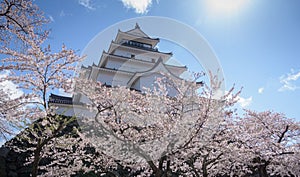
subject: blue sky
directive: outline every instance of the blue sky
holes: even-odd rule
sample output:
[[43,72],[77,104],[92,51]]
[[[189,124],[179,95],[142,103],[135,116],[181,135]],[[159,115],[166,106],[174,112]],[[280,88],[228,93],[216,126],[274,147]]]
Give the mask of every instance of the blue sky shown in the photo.
[[[218,57],[224,72],[227,90],[235,83],[236,88],[243,87],[240,104],[241,107],[262,111],[270,109],[275,111],[285,113],[288,117],[300,119],[300,86],[300,1],[296,0],[176,0],[72,0],[53,0],[49,1],[37,0],[35,1],[52,21],[48,26],[52,30],[49,41],[53,48],[58,49],[64,42],[69,48],[77,49],[79,54],[93,37],[106,28],[118,22],[135,17],[152,16],[162,16],[178,20],[194,28],[208,41]],[[183,64],[188,66],[193,64],[180,60]],[[172,51],[172,49],[163,49],[165,51]],[[161,27],[157,23],[157,28]]]

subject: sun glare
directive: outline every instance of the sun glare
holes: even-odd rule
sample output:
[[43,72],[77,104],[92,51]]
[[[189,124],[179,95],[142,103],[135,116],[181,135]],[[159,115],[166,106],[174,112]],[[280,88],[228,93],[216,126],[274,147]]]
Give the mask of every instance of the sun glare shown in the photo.
[[206,7],[209,13],[213,15],[231,15],[242,12],[245,8],[246,7],[249,0],[206,0]]

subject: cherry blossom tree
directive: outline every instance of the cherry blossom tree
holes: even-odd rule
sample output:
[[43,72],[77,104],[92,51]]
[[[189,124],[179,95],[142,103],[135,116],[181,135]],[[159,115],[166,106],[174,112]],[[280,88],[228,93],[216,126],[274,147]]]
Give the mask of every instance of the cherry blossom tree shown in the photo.
[[[9,75],[0,78],[0,82],[13,82],[17,87],[23,91],[23,95],[12,100],[4,90],[0,90],[3,97],[0,98],[1,110],[1,131],[2,135],[13,132],[7,128],[14,123],[13,130],[21,125],[26,128],[26,123],[49,117],[51,111],[48,105],[48,97],[50,93],[56,89],[63,89],[66,91],[70,90],[72,85],[71,78],[75,69],[76,63],[82,60],[82,57],[78,57],[75,51],[67,48],[63,45],[59,52],[52,52],[50,45],[45,45],[44,43],[48,36],[48,31],[40,31],[40,25],[45,23],[44,18],[38,8],[30,1],[6,0],[1,3],[1,14],[0,12],[1,22],[0,29],[2,42],[0,52],[2,58],[0,62],[0,71],[8,71]],[[37,176],[37,168],[40,158],[40,154],[43,148],[68,122],[61,122],[60,126],[57,127],[53,126],[51,130],[53,135],[49,136],[40,135],[39,137],[35,137],[36,143],[34,154],[32,176]],[[23,46],[22,50],[18,47],[9,43],[14,38],[21,41]],[[33,134],[36,130],[32,129]]]
[[[42,35],[41,26],[47,22],[47,20],[42,14],[38,7],[29,0],[4,0],[0,2],[0,40],[1,50],[5,47],[9,47],[21,51],[25,46],[22,39],[18,39],[19,35],[30,37],[30,33]],[[1,97],[0,104],[1,106],[0,111],[1,117],[0,115],[1,138],[6,138],[6,135],[13,133],[12,126],[16,128],[20,125],[22,121],[19,117],[23,117],[26,115],[25,110],[21,108],[24,104],[25,100],[29,100],[28,96],[17,96],[20,98],[16,98],[12,92],[12,90],[5,88],[7,84],[11,84],[11,82],[1,76],[0,89],[0,93]],[[12,73],[8,70],[4,70],[5,67],[0,66],[0,70],[1,74],[8,71],[9,75]],[[4,55],[1,51],[1,63],[3,63],[2,58]]]
[[[40,10],[29,0],[2,0],[0,4],[0,53],[2,58],[0,62],[0,71],[8,71],[9,75],[0,78],[0,82],[12,82],[21,89],[23,94],[12,99],[11,92],[0,88],[0,136],[4,137],[14,132],[17,128],[26,127],[18,141],[20,146],[13,147],[15,151],[22,152],[26,151],[31,152],[25,164],[32,166],[32,176],[67,176],[74,175],[79,172],[86,173],[92,172],[98,175],[121,176],[205,176],[245,176],[249,175],[270,176],[298,176],[300,172],[300,123],[287,118],[282,114],[267,111],[262,113],[247,110],[245,115],[241,117],[235,115],[232,107],[236,102],[240,91],[234,94],[232,89],[222,97],[215,97],[220,83],[216,77],[210,77],[211,85],[199,88],[195,81],[202,75],[196,75],[195,80],[189,81],[175,79],[168,75],[164,75],[156,81],[154,89],[145,88],[143,92],[132,90],[125,87],[108,87],[96,81],[78,78],[76,82],[76,96],[87,97],[84,107],[77,110],[76,117],[67,117],[60,115],[55,115],[48,102],[49,93],[60,88],[67,91],[72,90],[73,81],[71,80],[76,63],[82,60],[75,52],[63,45],[60,51],[54,52],[44,43],[48,36],[48,31],[43,31],[41,27],[47,21]],[[20,48],[13,44],[14,39],[20,41],[24,47]],[[25,141],[30,144],[30,147],[22,147]],[[52,159],[41,165],[41,160]],[[76,125],[76,119],[80,124]]]
[[[18,38],[21,36],[24,37],[30,37],[30,34],[33,33],[40,35],[46,34],[49,32],[42,32],[42,25],[46,23],[47,19],[43,15],[42,11],[40,11],[38,7],[29,0],[4,0],[0,2],[0,31],[1,59],[0,73],[7,72],[11,75],[11,70],[6,70],[2,63],[6,64],[4,60],[2,60],[6,56],[2,52],[5,47],[8,47],[14,50],[22,51],[26,46],[23,39]],[[6,135],[13,133],[12,127],[16,128],[22,125],[23,120],[19,118],[24,117],[31,111],[35,112],[31,108],[27,108],[27,112],[23,109],[24,103],[29,101],[28,95],[18,96],[19,98],[15,97],[11,90],[7,89],[5,85],[13,83],[5,78],[1,77],[1,85],[0,90],[1,100],[0,102],[1,106],[0,110],[1,114],[0,122],[1,126],[1,138],[6,138]]]
[[[231,135],[226,131],[226,116],[230,111],[229,107],[235,103],[238,93],[232,96],[232,90],[220,99],[214,99],[213,90],[208,87],[202,91],[194,81],[190,82],[176,79],[165,75],[163,79],[158,79],[156,87],[149,89],[142,93],[122,87],[113,88],[109,88],[96,81],[81,79],[76,82],[76,91],[88,98],[87,107],[93,114],[85,112],[79,111],[77,116],[83,118],[79,119],[84,125],[84,134],[86,139],[90,139],[92,144],[102,150],[107,154],[121,160],[130,167],[137,170],[143,169],[144,175],[152,174],[155,176],[167,176],[171,174],[176,175],[212,176],[220,174],[222,169],[226,169],[225,166],[229,164],[229,153],[234,154],[226,138]],[[214,81],[214,87],[217,88],[220,82]],[[170,93],[176,91],[176,96],[169,96]]]
[[[86,103],[90,113],[80,110],[77,114],[85,127],[83,134],[85,139],[89,140],[96,147],[108,155],[122,161],[124,165],[129,167],[134,171],[140,171],[140,175],[145,176],[244,176],[250,175],[271,176],[277,175],[284,176],[299,175],[299,135],[300,131],[298,122],[287,118],[282,114],[267,112],[258,113],[253,111],[247,111],[243,117],[239,117],[232,107],[238,99],[239,92],[233,95],[233,89],[219,99],[214,99],[212,88],[216,88],[219,84],[213,80],[214,85],[201,91],[193,82],[180,81],[167,77],[167,79],[160,79],[157,83],[157,87],[142,93],[128,89],[124,87],[110,88],[92,80],[81,80],[77,82],[76,88],[79,93],[90,98]],[[173,88],[177,94],[174,98],[168,95]]]
[[35,108],[31,107],[24,109],[25,103],[29,101],[29,99],[28,95],[23,95],[16,97],[11,95],[15,94],[8,90],[1,88],[0,91],[0,137],[6,139],[7,141],[8,137],[8,136],[16,134],[14,132],[18,130],[26,124],[26,119],[24,119],[32,113],[28,112],[36,112]]
[[[9,96],[7,92],[3,91],[3,89],[1,89],[0,92],[0,98],[1,96],[0,103],[0,129],[1,137],[6,139],[6,134],[12,134],[11,126],[10,128],[9,126],[10,122],[7,122],[7,121],[6,117],[7,119],[7,115],[12,115],[14,111],[13,112],[13,107],[14,109],[15,105],[18,105],[18,101],[16,100],[9,99]],[[6,104],[8,103],[12,104],[10,105]],[[12,119],[8,119],[9,120],[11,120]],[[10,108],[11,106],[11,110]]]
[[[19,98],[19,102],[21,102],[27,106],[25,110],[29,110],[26,118],[37,118],[44,117],[49,111],[48,103],[47,102],[49,93],[55,89],[61,88],[68,91],[71,87],[71,78],[77,62],[82,60],[82,58],[77,56],[74,50],[68,49],[63,45],[61,51],[54,53],[51,51],[50,44],[45,48],[42,47],[43,43],[46,39],[46,36],[41,36],[37,35],[32,32],[29,32],[30,37],[24,34],[17,34],[18,38],[22,40],[28,47],[26,51],[19,51],[6,47],[1,48],[0,53],[6,57],[1,60],[0,70],[6,70],[10,71],[10,75],[1,78],[1,81],[10,81],[17,85],[19,89],[22,89],[27,99]],[[31,112],[33,107],[37,110],[33,114]],[[17,118],[14,116],[10,116],[10,118]]]
[[300,143],[300,123],[288,118],[286,118],[284,114],[277,113],[269,111],[261,112],[257,112],[249,110],[246,110],[244,117],[241,117],[234,128],[240,130],[236,132],[238,140],[247,151],[242,152],[241,160],[251,163],[247,164],[252,170],[252,172],[257,173],[261,176],[272,176],[276,175],[283,176],[289,176],[293,175],[296,176],[300,174]]
[[8,44],[17,39],[16,34],[20,33],[24,34],[28,34],[31,32],[38,34],[42,34],[41,28],[43,24],[47,23],[48,20],[43,16],[43,12],[39,10],[39,8],[34,4],[33,4],[31,0],[2,0],[0,3],[0,39],[1,45]]
[[[113,176],[232,176],[242,176],[259,173],[261,175],[299,175],[299,124],[279,114],[269,112],[259,113],[248,111],[243,118],[235,117],[231,108],[237,100],[239,92],[233,95],[233,89],[219,99],[214,99],[213,90],[208,87],[201,90],[196,83],[173,79],[167,75],[166,78],[159,79],[153,89],[147,89],[143,92],[134,91],[124,87],[107,87],[101,83],[80,78],[76,83],[76,91],[83,96],[88,96],[85,111],[80,110],[77,115],[79,121],[83,125],[80,131],[76,130],[78,137],[63,136],[60,132],[70,123],[65,119],[61,119],[62,124],[57,124],[47,117],[41,121],[39,126],[35,125],[35,131],[31,131],[30,136],[34,136],[33,143],[37,141],[37,146],[32,147],[33,152],[29,162],[39,163],[34,159],[40,159],[51,156],[56,159],[38,168],[44,171],[43,175],[61,176],[67,173],[74,174],[81,170],[86,173],[93,170],[96,174],[109,174]],[[85,150],[86,146],[96,147],[94,155],[87,155]],[[126,175],[122,174],[119,166],[129,171]],[[169,96],[172,91],[176,91],[176,96]],[[74,141],[78,147],[74,152]],[[40,127],[45,127],[42,133]]]
[[[39,163],[42,157],[49,152],[53,152],[53,149],[58,149],[62,147],[56,142],[65,140],[66,137],[61,136],[62,131],[75,119],[68,119],[64,117],[51,115],[51,111],[47,101],[49,93],[60,88],[68,91],[72,86],[71,78],[77,62],[83,59],[77,56],[74,50],[68,49],[63,45],[61,50],[56,53],[51,51],[50,45],[45,47],[44,41],[47,39],[48,31],[42,30],[42,26],[48,21],[38,7],[29,0],[5,0],[0,3],[0,27],[1,39],[0,37],[1,47],[0,52],[2,57],[0,67],[0,71],[8,71],[9,75],[0,78],[0,83],[10,82],[16,85],[18,89],[22,90],[23,95],[17,97],[12,99],[9,95],[10,93],[5,90],[1,89],[0,107],[0,124],[1,136],[5,137],[8,133],[10,135],[17,130],[22,130],[22,127],[27,127],[21,137],[21,141],[26,141],[31,144],[31,148],[13,147],[15,151],[27,151],[33,153],[28,159],[28,164],[32,164],[32,176],[37,176]],[[56,161],[51,164],[47,164],[46,168],[54,168]],[[68,143],[74,145],[74,139],[68,137]],[[62,143],[65,149],[72,147]],[[81,146],[76,150],[82,149],[83,145],[79,143]],[[62,156],[58,156],[57,160],[60,161]],[[59,171],[52,170],[51,174]],[[32,125],[27,123],[34,121]],[[64,170],[66,175],[67,169]],[[87,158],[86,154],[83,158]],[[40,170],[44,170],[41,166]],[[77,166],[82,167],[82,165]]]

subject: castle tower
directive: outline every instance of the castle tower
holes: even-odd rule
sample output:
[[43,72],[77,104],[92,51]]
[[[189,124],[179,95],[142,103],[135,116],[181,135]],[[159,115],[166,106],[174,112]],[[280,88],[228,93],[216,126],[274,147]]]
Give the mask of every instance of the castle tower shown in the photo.
[[[119,30],[115,38],[111,43],[107,51],[103,51],[98,64],[93,64],[87,67],[83,66],[81,68],[82,72],[81,77],[92,80],[99,81],[105,85],[114,87],[117,86],[125,86],[131,89],[139,91],[143,91],[143,88],[151,88],[155,82],[157,77],[161,77],[160,73],[164,73],[181,80],[180,75],[187,70],[187,66],[178,66],[166,64],[166,63],[172,56],[172,52],[168,53],[160,52],[156,46],[160,42],[159,38],[151,38],[146,33],[141,30],[140,26],[136,24],[135,28],[125,32]],[[59,107],[67,107],[71,104],[80,105],[83,101],[80,95],[75,95],[73,98],[73,102],[71,102],[69,97],[64,97],[57,95],[51,94],[49,101],[49,103],[54,104]],[[174,95],[175,93],[170,90],[170,95]]]

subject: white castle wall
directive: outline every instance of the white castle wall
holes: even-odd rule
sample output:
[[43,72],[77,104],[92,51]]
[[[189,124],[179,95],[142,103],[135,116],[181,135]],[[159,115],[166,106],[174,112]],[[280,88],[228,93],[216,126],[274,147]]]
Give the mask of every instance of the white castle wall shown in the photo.
[[[165,77],[158,73],[152,73],[150,74],[144,75],[137,80],[134,84],[133,88],[139,90],[143,91],[146,88],[150,88],[152,91],[154,87],[157,87],[157,80],[158,78],[162,78]],[[175,96],[177,93],[175,89],[170,87],[167,87],[169,97],[170,96]]]
[[107,68],[119,70],[131,72],[142,72],[151,69],[154,65],[154,63],[142,63],[133,59],[129,59],[126,61],[124,61],[117,59],[110,58],[107,62],[105,66]]
[[120,66],[121,68],[122,66],[125,62],[126,61],[122,61],[113,59],[109,59],[106,64],[105,66],[106,68],[115,69],[119,70]]
[[97,81],[99,81],[104,84],[115,86],[127,86],[127,83],[132,76],[133,75],[128,75],[121,72],[117,72],[101,71],[97,78]]
[[103,71],[99,73],[102,73],[98,75],[97,80],[98,81],[102,83],[103,84],[112,85],[113,77],[113,73],[111,72],[107,72]]
[[113,54],[119,56],[128,57],[126,58],[131,58],[132,53],[130,53],[130,52],[117,49],[118,50],[115,50]]

